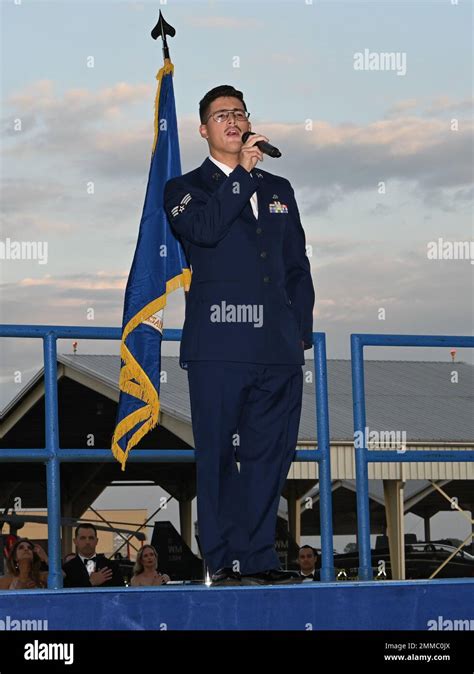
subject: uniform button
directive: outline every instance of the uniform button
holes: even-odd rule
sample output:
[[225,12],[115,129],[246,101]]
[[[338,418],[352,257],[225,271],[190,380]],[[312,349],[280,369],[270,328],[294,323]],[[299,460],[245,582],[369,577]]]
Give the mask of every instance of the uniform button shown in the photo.
[[270,282],[270,278],[269,276],[265,276],[264,279],[263,279],[265,283],[266,283]]
[[258,234],[261,234],[262,230],[261,226],[260,228],[259,226],[256,230],[257,235]]
[[266,258],[267,257],[267,253],[266,251],[262,251],[260,254],[261,259],[262,258]]

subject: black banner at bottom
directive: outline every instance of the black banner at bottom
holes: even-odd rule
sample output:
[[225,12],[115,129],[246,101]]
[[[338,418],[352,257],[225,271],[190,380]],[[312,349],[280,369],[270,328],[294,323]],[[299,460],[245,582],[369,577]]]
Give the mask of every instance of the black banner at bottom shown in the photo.
[[203,663],[213,663],[220,668],[235,665],[248,667],[263,659],[266,664],[287,668],[289,658],[296,668],[324,665],[333,668],[361,666],[365,665],[397,670],[414,664],[418,666],[437,666],[445,671],[467,672],[472,673],[474,632],[470,631],[449,632],[413,631],[396,632],[362,631],[263,631],[60,631],[0,631],[0,674],[15,674],[39,671],[58,672],[94,672],[100,666],[112,671],[123,671],[130,666],[147,669],[157,664],[182,669],[183,665],[198,669]]

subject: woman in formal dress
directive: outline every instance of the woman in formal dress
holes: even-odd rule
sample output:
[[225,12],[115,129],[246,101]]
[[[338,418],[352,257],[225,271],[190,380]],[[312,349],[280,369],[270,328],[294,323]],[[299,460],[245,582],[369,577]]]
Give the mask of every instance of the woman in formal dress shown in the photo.
[[47,587],[47,578],[48,572],[40,570],[42,562],[48,564],[48,558],[44,550],[38,545],[33,544],[30,540],[20,538],[14,544],[10,550],[7,560],[7,574],[0,579],[0,589],[34,589]]
[[171,580],[167,574],[163,574],[158,571],[158,553],[152,545],[144,545],[138,552],[131,582],[131,587],[144,586],[156,586],[165,584]]

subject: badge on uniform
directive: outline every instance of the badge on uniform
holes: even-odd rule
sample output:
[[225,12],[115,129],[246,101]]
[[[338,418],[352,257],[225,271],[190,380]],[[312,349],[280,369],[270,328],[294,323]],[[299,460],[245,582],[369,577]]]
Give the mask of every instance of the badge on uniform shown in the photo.
[[180,214],[182,212],[183,212],[186,207],[192,198],[190,193],[187,193],[181,200],[178,205],[177,205],[171,209],[171,213],[173,217],[173,218]]
[[269,209],[270,213],[284,213],[282,214],[288,213],[288,208],[286,204],[283,204],[279,201],[273,201],[273,202],[269,204]]

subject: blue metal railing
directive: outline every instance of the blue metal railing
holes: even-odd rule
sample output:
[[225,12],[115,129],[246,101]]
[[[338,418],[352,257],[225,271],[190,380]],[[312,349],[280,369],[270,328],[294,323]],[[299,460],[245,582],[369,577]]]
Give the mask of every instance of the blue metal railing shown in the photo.
[[[0,461],[31,462],[44,462],[46,466],[49,565],[48,588],[53,589],[62,588],[60,526],[61,520],[60,487],[60,462],[111,462],[115,461],[110,449],[60,449],[59,443],[57,381],[57,338],[121,340],[120,328],[96,328],[73,326],[60,326],[0,325],[0,337],[21,338],[43,338],[45,397],[45,448],[18,449],[10,448],[0,449]],[[334,580],[332,509],[327,371],[325,333],[313,333],[318,450],[298,450],[295,454],[295,461],[313,461],[319,462],[321,542],[321,580],[328,582]],[[139,462],[195,462],[195,450],[133,450],[129,455],[128,461]],[[163,341],[180,341],[182,331],[177,329],[164,330]]]
[[366,418],[363,346],[443,347],[474,347],[474,337],[466,336],[430,336],[408,335],[351,334],[351,353],[354,429],[354,437],[365,438],[363,445],[354,442],[355,454],[359,565],[359,580],[371,580],[373,576],[371,557],[368,476],[368,462],[433,462],[474,461],[474,450],[452,450],[436,451],[432,450],[414,451],[407,450],[399,453],[392,450],[368,450],[366,446]]

